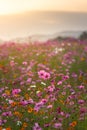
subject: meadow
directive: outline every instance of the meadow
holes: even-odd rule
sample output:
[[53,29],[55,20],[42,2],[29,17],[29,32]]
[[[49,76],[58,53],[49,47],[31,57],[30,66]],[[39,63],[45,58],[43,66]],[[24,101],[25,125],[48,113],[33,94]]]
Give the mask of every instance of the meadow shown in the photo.
[[42,43],[37,42],[32,44],[33,43],[16,44],[18,43],[4,43],[0,45],[0,130],[57,130],[87,130],[87,42],[77,41],[64,41],[60,42],[56,40],[57,41],[49,41]]

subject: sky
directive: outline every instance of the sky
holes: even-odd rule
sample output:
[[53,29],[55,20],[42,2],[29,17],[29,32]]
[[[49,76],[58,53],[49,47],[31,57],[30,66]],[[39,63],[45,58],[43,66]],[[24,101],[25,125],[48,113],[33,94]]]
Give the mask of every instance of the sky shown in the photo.
[[[87,0],[0,0],[0,39],[10,39],[18,37],[24,37],[29,36],[35,34],[53,34],[59,31],[70,30],[83,30],[87,28],[87,5]],[[69,12],[75,12],[74,14]],[[77,14],[76,12],[81,12]],[[82,12],[86,12],[86,13],[80,13]],[[71,14],[67,14],[67,12],[69,13]]]
[[21,13],[25,11],[31,11],[40,10],[47,11],[45,10],[52,11],[71,11],[69,12],[73,11],[76,12],[74,11],[79,12],[87,12],[87,0],[0,0],[0,15],[4,15],[17,13]]

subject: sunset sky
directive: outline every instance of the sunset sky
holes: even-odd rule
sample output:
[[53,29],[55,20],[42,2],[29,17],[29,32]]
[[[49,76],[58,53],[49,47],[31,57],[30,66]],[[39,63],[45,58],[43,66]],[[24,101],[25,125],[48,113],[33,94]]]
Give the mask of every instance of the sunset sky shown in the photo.
[[21,13],[25,11],[29,11],[40,10],[46,10],[51,11],[49,10],[53,11],[51,10],[58,11],[72,11],[83,12],[87,12],[87,0],[0,0],[0,15],[6,14]]
[[[86,30],[87,28],[87,0],[0,0],[0,39],[7,39],[5,40],[13,39],[19,37],[25,37],[38,34],[46,35],[53,34],[53,35],[58,32],[70,30]],[[86,12],[84,13],[81,12]]]

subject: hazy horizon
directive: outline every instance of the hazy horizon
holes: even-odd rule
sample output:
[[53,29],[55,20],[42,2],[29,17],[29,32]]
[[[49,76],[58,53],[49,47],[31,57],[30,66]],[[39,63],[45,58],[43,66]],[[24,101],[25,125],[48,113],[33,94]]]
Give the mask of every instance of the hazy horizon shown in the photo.
[[58,32],[71,30],[71,31],[87,30],[87,13],[70,12],[48,11],[33,11],[29,12],[31,11],[20,14],[20,13],[16,15],[6,15],[0,16],[0,39],[10,40],[11,39],[18,37],[25,37],[36,34],[45,34],[45,35],[57,33]]
[[43,34],[47,35],[50,34],[50,35],[58,32],[71,30],[86,30],[87,28],[87,0],[46,0],[5,0],[0,0],[0,39],[8,40],[13,39],[17,37],[25,37],[36,34]]

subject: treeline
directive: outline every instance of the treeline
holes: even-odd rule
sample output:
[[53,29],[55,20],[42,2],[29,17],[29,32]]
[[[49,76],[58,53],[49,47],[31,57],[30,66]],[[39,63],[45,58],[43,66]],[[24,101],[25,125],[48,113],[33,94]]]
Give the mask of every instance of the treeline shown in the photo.
[[82,40],[80,41],[84,40],[82,41],[87,40],[87,31],[83,31],[85,32],[81,32],[83,33],[77,38],[72,37],[68,37],[64,36],[66,37],[60,36],[59,36],[52,40],[56,40],[60,41],[69,39],[72,40],[70,39],[77,40]]
[[80,35],[79,39],[82,40],[87,40],[87,32],[85,31]]

